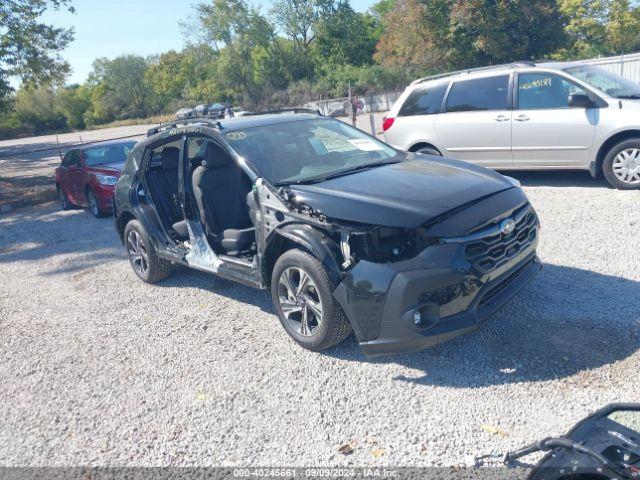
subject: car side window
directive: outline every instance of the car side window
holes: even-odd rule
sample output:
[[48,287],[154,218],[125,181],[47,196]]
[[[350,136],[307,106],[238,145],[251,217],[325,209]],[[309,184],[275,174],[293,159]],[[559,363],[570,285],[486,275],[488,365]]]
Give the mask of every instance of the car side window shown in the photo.
[[508,105],[509,75],[502,75],[493,77],[485,77],[476,79],[460,81],[453,83],[448,96],[446,104],[446,112],[453,112],[476,111],[499,110],[506,110]]
[[426,115],[439,113],[440,111],[443,98],[448,86],[448,82],[442,84],[426,87],[416,88],[407,98],[399,111],[398,116]]
[[518,75],[518,107],[520,110],[537,109],[560,109],[569,108],[569,96],[574,93],[585,94],[589,94],[586,90],[574,83],[558,75],[550,73],[522,73]]

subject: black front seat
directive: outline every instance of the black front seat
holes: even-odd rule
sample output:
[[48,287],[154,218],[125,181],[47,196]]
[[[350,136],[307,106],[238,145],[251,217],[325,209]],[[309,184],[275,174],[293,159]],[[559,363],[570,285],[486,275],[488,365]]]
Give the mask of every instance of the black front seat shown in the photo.
[[202,165],[194,170],[192,181],[195,199],[200,213],[200,217],[208,237],[225,252],[230,255],[236,255],[249,249],[255,240],[255,231],[250,220],[246,200],[248,188],[241,169],[234,163],[232,159],[223,149],[213,142],[208,142]]

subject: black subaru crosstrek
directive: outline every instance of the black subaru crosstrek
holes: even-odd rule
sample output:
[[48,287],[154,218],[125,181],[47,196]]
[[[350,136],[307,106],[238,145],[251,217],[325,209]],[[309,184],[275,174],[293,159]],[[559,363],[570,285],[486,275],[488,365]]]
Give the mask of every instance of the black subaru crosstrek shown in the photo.
[[437,344],[474,329],[529,282],[541,268],[536,253],[539,225],[537,215],[516,181],[485,168],[445,158],[399,151],[343,122],[306,111],[292,110],[221,120],[191,118],[155,128],[132,150],[115,191],[115,223],[136,275],[151,284],[168,277],[175,262],[271,292],[275,309],[285,330],[300,346],[319,351],[343,341],[353,330],[365,353],[374,355],[412,351]]

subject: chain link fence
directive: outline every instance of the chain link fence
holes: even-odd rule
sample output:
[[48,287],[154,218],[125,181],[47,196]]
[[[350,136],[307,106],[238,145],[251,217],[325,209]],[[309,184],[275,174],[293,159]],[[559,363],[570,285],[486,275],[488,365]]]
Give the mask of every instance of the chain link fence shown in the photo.
[[[393,91],[385,93],[358,96],[354,95],[358,103],[358,114],[381,112],[385,112],[389,110],[393,104],[401,95],[402,91]],[[303,107],[320,111],[323,115],[337,117],[342,117],[349,116],[351,112],[348,97],[343,97],[331,99],[307,102]]]

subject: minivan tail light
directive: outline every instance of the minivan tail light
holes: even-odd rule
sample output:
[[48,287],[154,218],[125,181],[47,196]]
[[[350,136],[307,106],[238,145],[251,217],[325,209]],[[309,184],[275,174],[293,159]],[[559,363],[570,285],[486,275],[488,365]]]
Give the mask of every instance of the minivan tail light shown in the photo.
[[384,117],[383,120],[383,126],[382,124],[383,131],[387,131],[393,124],[395,120],[395,118],[391,117]]

